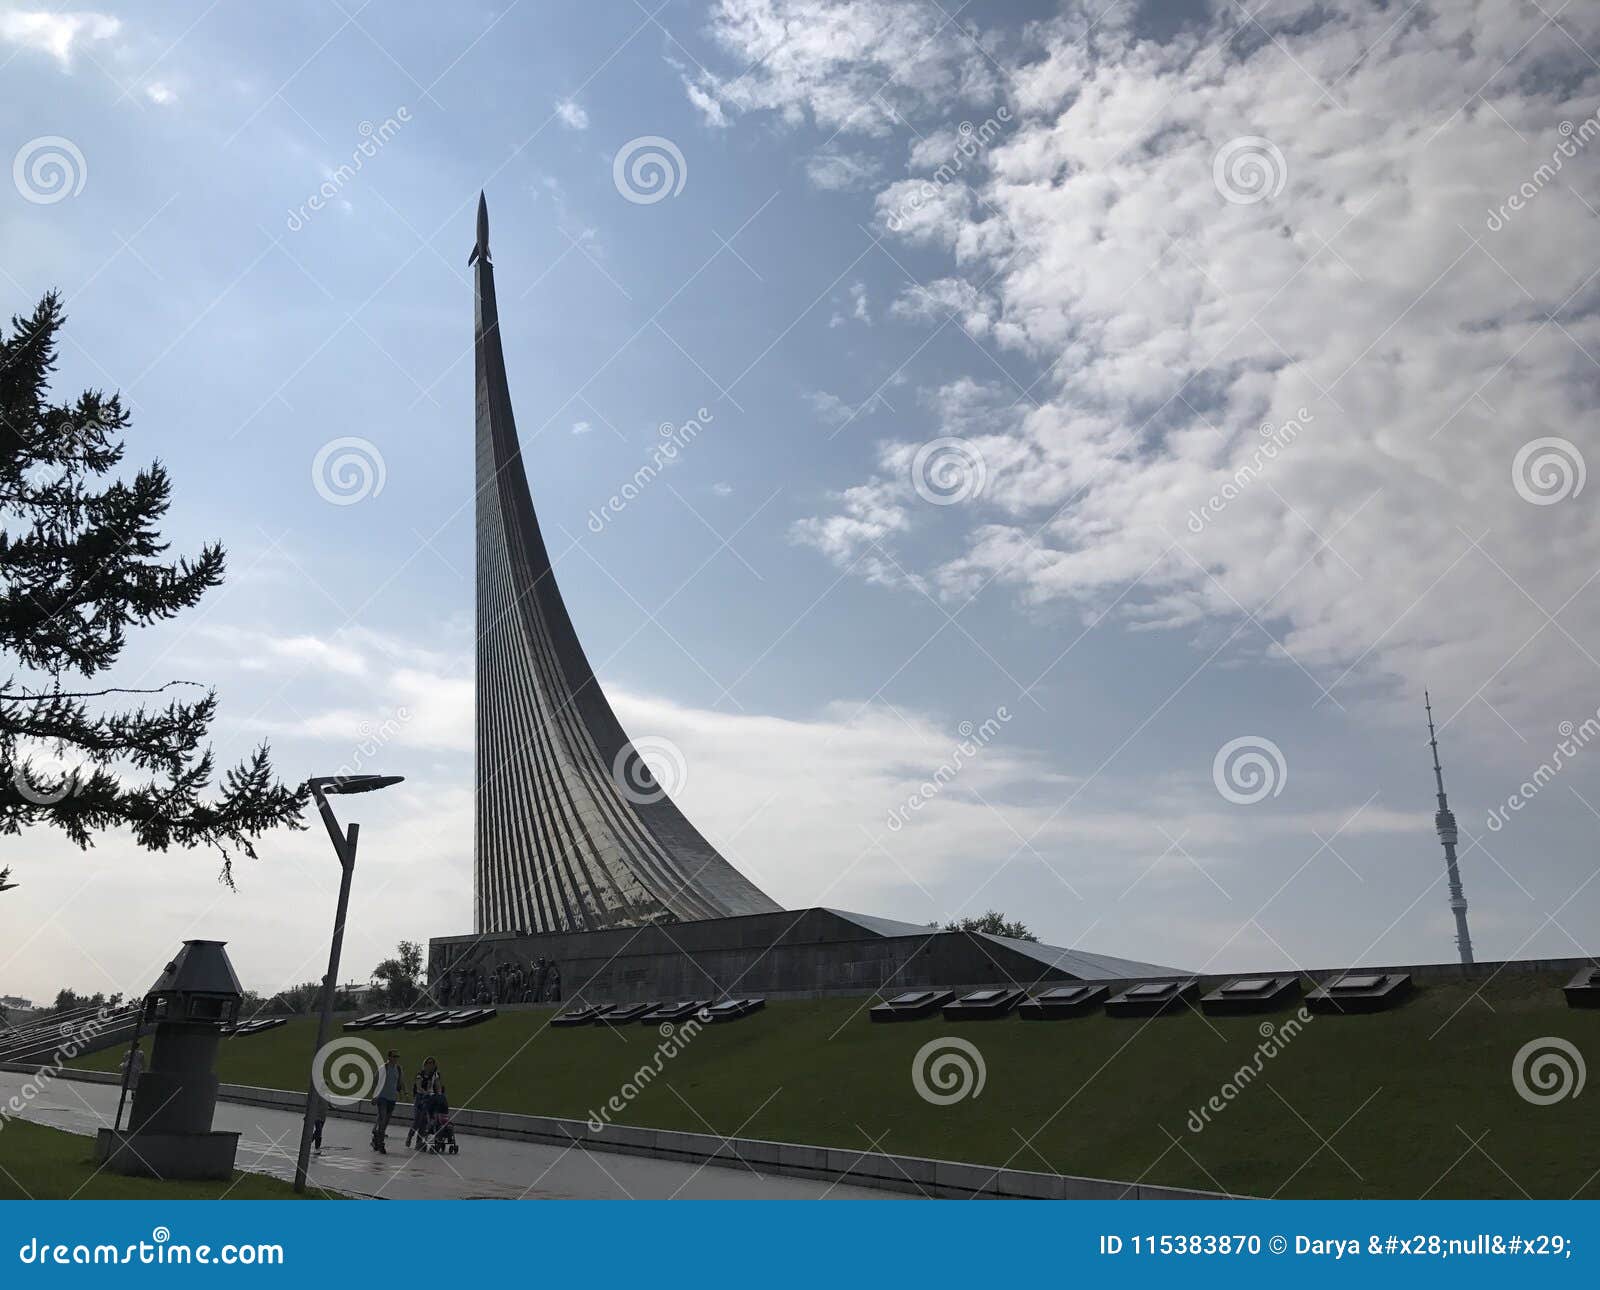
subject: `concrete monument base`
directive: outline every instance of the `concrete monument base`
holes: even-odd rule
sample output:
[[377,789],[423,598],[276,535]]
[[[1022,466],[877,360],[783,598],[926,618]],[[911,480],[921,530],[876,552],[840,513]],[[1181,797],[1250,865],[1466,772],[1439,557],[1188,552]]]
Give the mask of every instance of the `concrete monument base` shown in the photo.
[[[432,938],[429,959],[430,998],[445,1007],[576,1001],[623,1003],[735,996],[786,997],[965,987],[1013,982],[1121,981],[1177,975],[1171,968],[981,933],[954,932],[823,907],[650,926],[556,933],[490,933]],[[560,973],[561,993],[540,989],[552,963]]]
[[219,1131],[195,1133],[123,1132],[101,1127],[96,1136],[94,1160],[115,1174],[163,1179],[228,1179],[232,1177],[239,1133]]

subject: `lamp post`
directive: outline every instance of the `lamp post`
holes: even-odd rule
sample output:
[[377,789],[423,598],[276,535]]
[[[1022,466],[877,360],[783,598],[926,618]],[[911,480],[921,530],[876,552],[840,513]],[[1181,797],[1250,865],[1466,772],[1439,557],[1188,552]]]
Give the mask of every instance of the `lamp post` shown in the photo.
[[318,1056],[326,1043],[331,1021],[349,897],[360,825],[353,823],[341,828],[327,799],[328,795],[341,795],[370,792],[402,782],[403,776],[355,775],[310,778],[307,785],[329,834],[342,871],[327,974],[324,980],[322,1003],[308,1087],[293,1189],[299,1194],[305,1191],[312,1132],[320,1102],[315,1075]]

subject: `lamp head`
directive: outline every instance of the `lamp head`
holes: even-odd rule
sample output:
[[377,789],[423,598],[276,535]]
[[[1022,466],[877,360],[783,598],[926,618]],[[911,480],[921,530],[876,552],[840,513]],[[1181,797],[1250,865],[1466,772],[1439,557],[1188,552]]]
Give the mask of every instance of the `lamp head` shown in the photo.
[[346,775],[315,777],[308,781],[308,786],[313,793],[319,795],[346,795],[371,792],[403,782],[404,777],[396,775]]

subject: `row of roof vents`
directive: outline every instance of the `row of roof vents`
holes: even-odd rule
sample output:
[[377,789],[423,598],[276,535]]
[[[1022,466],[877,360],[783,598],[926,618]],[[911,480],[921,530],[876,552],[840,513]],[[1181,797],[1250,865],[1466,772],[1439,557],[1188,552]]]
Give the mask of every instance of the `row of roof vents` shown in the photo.
[[709,999],[682,1000],[672,1003],[654,1001],[626,1004],[580,1004],[553,1018],[550,1024],[555,1027],[568,1028],[589,1025],[617,1027],[634,1023],[646,1025],[676,1024],[692,1020],[715,1024],[736,1021],[765,1008],[766,998],[750,997],[716,1001]]
[[491,1007],[456,1010],[408,1011],[371,1013],[345,1023],[341,1029],[345,1031],[404,1029],[411,1030],[434,1029],[458,1029],[480,1024],[497,1016],[497,1009]]
[[224,1036],[247,1037],[278,1028],[287,1024],[288,1019],[283,1017],[268,1018],[247,1020],[236,1024],[224,1024],[221,1029]]
[[[872,1022],[897,1022],[927,1018],[937,1013],[951,1021],[997,1019],[1014,1013],[1023,1020],[1057,1020],[1083,1016],[1103,1010],[1107,1016],[1148,1017],[1197,1008],[1207,1015],[1237,1015],[1274,1011],[1302,1000],[1303,984],[1301,977],[1293,973],[1232,978],[1202,994],[1198,977],[1139,982],[1116,991],[1091,982],[1054,986],[1036,994],[1014,987],[990,987],[957,997],[954,991],[933,989],[906,991],[868,1010]],[[577,1004],[550,1020],[553,1027],[652,1025],[698,1020],[725,1024],[764,1009],[766,999],[753,997],[720,1000],[698,999],[661,1002]],[[1356,1014],[1383,1011],[1397,1006],[1414,991],[1409,973],[1353,971],[1333,976],[1303,994],[1304,1006],[1313,1014]],[[455,1029],[480,1024],[498,1015],[494,1007],[457,1010],[377,1012],[343,1024],[346,1031],[400,1029]],[[1600,1008],[1600,967],[1584,967],[1563,989],[1569,1007]],[[281,1017],[226,1026],[225,1032],[242,1038],[286,1024]]]
[[[869,1010],[873,1022],[894,1022],[919,1019],[939,1013],[951,1021],[1001,1018],[1013,1012],[1025,1020],[1056,1020],[1083,1016],[1103,1009],[1107,1016],[1148,1017],[1196,1008],[1209,1015],[1235,1015],[1273,1011],[1301,1001],[1303,985],[1298,974],[1234,977],[1202,995],[1198,977],[1140,982],[1117,990],[1087,982],[1052,987],[1030,997],[1025,989],[988,988],[957,997],[954,991],[929,989],[902,993]],[[1410,973],[1354,973],[1336,976],[1304,994],[1304,1004],[1312,1013],[1367,1013],[1393,1008],[1413,990]]]
[[[1050,1020],[1080,1017],[1103,1009],[1108,1016],[1147,1017],[1196,1008],[1207,1015],[1237,1015],[1273,1011],[1302,1001],[1303,980],[1297,973],[1234,977],[1202,994],[1199,977],[1140,982],[1117,990],[1088,982],[1056,986],[1031,996],[1021,988],[986,988],[957,997],[954,991],[930,989],[904,992],[872,1008],[868,1013],[874,1023],[913,1020],[939,1014],[951,1021],[998,1018],[1014,1013],[1025,1020]],[[1414,991],[1409,973],[1356,970],[1331,976],[1304,994],[1303,1003],[1312,1014],[1351,1014],[1379,1012],[1397,1006]],[[1600,1008],[1600,966],[1583,967],[1563,989],[1569,1007]]]

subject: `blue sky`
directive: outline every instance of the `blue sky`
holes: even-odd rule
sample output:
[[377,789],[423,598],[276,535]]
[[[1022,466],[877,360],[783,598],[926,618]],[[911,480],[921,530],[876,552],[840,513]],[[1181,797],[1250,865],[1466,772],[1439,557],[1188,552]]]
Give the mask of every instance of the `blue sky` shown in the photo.
[[[135,410],[129,461],[160,456],[175,477],[174,543],[225,542],[231,579],[202,609],[131,644],[126,683],[196,676],[220,687],[219,751],[234,755],[266,736],[288,778],[355,764],[408,774],[406,787],[361,803],[364,847],[346,963],[357,977],[398,939],[468,930],[471,916],[471,249],[477,192],[488,191],[508,362],[533,493],[575,622],[630,731],[680,748],[685,810],[776,898],[927,921],[999,906],[1055,942],[1210,970],[1452,958],[1420,697],[1433,689],[1480,958],[1574,955],[1593,947],[1599,766],[1581,727],[1599,709],[1595,513],[1579,475],[1592,440],[1600,293],[1587,257],[1600,190],[1596,15],[1506,2],[1435,7],[1163,4],[946,6],[917,0],[359,7],[344,4],[65,10],[0,4],[0,138],[14,181],[0,195],[0,282],[13,312],[58,286],[72,314],[56,390],[120,388]],[[182,935],[225,936],[252,987],[312,978],[334,880],[324,838],[273,837],[230,895],[204,856],[142,857],[114,836],[83,857],[46,833],[8,842],[6,993],[141,987]],[[594,532],[588,521],[652,457],[660,426],[705,420],[680,457]],[[333,504],[313,468],[325,444],[350,437],[375,475],[359,500]],[[1215,762],[1235,740],[1265,752],[1270,788],[1258,802]],[[664,196],[615,166],[641,138],[671,169]],[[952,759],[960,767],[903,828],[889,819]],[[1493,831],[1487,817],[1555,757],[1563,764]],[[990,722],[981,750],[958,754],[964,728]]]

